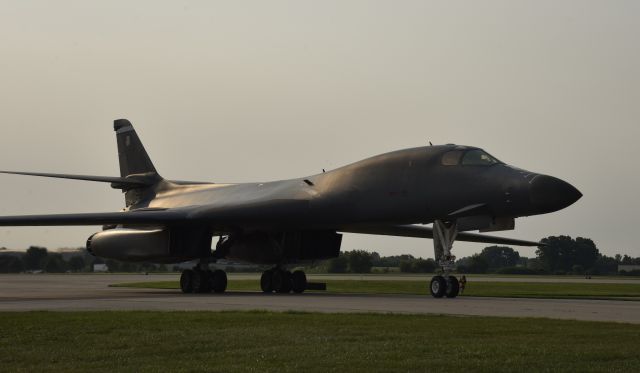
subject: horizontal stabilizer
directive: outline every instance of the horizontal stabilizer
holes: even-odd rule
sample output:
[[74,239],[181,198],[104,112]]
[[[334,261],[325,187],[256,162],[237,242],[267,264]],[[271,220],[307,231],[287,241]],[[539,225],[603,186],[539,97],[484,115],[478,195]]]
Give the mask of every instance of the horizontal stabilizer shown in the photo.
[[112,177],[102,176],[82,175],[66,174],[44,173],[27,172],[7,171],[0,171],[0,173],[7,174],[34,176],[54,178],[78,180],[101,182],[111,183],[114,188],[119,189],[129,189],[153,185],[155,180],[149,178],[139,177],[140,178],[132,177]]
[[[383,226],[368,226],[350,227],[346,229],[339,230],[347,233],[354,233],[411,237],[422,238],[433,238],[433,229],[429,227],[414,225],[387,225]],[[479,234],[461,232],[456,236],[456,241],[483,243],[494,244],[520,246],[544,246],[544,244],[539,242],[522,240],[500,237],[491,236]]]

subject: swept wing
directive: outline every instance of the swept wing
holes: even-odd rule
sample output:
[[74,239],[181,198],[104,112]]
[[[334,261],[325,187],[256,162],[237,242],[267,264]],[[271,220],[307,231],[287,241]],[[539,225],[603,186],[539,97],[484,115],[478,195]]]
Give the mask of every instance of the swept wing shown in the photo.
[[[373,226],[349,227],[341,230],[342,232],[351,233],[397,236],[425,238],[433,238],[433,229],[429,227],[417,225],[376,225]],[[500,237],[478,234],[463,232],[459,232],[455,240],[459,241],[494,244],[521,246],[540,246],[544,244],[539,242],[522,240]]]

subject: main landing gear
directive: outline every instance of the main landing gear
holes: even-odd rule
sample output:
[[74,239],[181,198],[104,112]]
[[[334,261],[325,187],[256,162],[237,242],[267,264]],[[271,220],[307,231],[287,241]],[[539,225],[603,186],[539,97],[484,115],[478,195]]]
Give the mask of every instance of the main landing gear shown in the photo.
[[452,247],[458,232],[456,222],[444,222],[437,219],[433,224],[433,237],[435,257],[437,262],[442,269],[442,275],[437,275],[432,278],[429,288],[432,296],[436,298],[441,298],[445,296],[448,298],[455,298],[459,293],[460,287],[458,279],[450,274],[455,268],[455,257],[451,253]]
[[212,292],[217,293],[224,293],[227,286],[227,276],[225,271],[221,270],[217,270],[203,269],[196,267],[197,268],[184,270],[181,275],[180,282],[180,286],[183,293],[208,293]]
[[299,270],[292,272],[277,268],[275,268],[263,272],[260,282],[261,290],[265,293],[269,293],[273,292],[280,293],[287,293],[291,292],[298,293],[303,293],[307,287],[307,280],[306,275],[303,271]]
[[182,293],[225,293],[227,286],[227,275],[225,271],[218,269],[212,271],[209,267],[209,263],[223,257],[228,248],[230,241],[230,236],[221,236],[212,255],[201,258],[196,266],[192,269],[188,269],[183,271],[180,278],[180,285]]
[[433,297],[438,298],[442,298],[444,295],[448,298],[455,298],[459,293],[460,288],[458,279],[454,276],[446,276],[437,275],[432,278],[430,285],[430,292]]

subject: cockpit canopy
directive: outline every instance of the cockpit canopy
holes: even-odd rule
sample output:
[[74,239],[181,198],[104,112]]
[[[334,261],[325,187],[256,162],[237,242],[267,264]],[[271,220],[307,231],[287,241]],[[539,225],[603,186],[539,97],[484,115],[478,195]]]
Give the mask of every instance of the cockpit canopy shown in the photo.
[[454,166],[458,165],[469,166],[490,166],[503,163],[481,149],[471,149],[467,150],[461,149],[453,150],[446,153],[442,156],[441,163],[445,166]]

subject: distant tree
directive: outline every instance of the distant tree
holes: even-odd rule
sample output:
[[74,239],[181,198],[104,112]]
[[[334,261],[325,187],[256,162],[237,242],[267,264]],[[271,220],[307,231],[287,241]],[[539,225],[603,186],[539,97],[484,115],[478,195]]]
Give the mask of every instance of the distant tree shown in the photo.
[[362,250],[354,250],[347,255],[348,259],[349,267],[349,271],[355,273],[370,273],[372,266],[372,257],[370,253],[366,251]]
[[79,272],[83,270],[85,266],[85,262],[82,256],[74,256],[69,259],[68,266],[70,270],[75,272]]
[[615,254],[614,259],[615,257],[615,259],[618,264],[622,262],[622,255],[620,254]]
[[380,257],[377,261],[374,255],[372,259],[373,261],[373,266],[378,267],[399,267],[402,261],[412,261],[415,259],[412,255],[405,254],[401,255],[397,255],[393,256]]
[[470,259],[469,262],[468,267],[467,269],[469,273],[486,273],[489,267],[488,263],[485,258],[478,254],[474,254]]
[[575,238],[575,245],[576,245],[574,253],[575,257],[575,264],[583,266],[587,271],[593,268],[600,255],[600,253],[594,242],[590,239],[579,237]]
[[43,270],[46,263],[48,255],[47,249],[43,247],[31,246],[27,250],[23,258],[24,263],[27,270]]
[[382,259],[378,252],[371,252],[370,255],[372,261],[372,265],[375,266],[376,266],[385,267],[383,266],[378,264],[381,264],[381,259]]
[[399,268],[400,272],[407,273],[413,272],[413,268],[412,261],[406,260],[399,262]]
[[547,270],[552,273],[556,272],[557,270],[561,270],[568,267],[567,258],[566,254],[569,250],[565,248],[571,245],[571,238],[567,236],[562,236],[558,237],[549,237],[542,240],[547,246],[539,246],[536,252],[537,257],[544,265]]
[[630,256],[625,254],[622,258],[621,260],[621,264],[628,265],[640,265],[640,257],[636,258],[634,258]]
[[60,253],[54,253],[48,255],[46,263],[44,269],[46,272],[53,273],[61,273],[65,272],[67,268],[67,264]]
[[433,273],[437,267],[435,260],[428,258],[430,259],[424,259],[420,258],[415,260],[412,264],[413,271],[411,272],[418,273]]
[[22,259],[20,256],[8,255],[4,254],[0,256],[0,273],[19,273],[24,271],[24,264]]
[[493,270],[505,267],[512,267],[517,265],[519,261],[520,257],[518,252],[509,247],[499,246],[491,246],[483,249],[479,255],[486,261],[489,269]]
[[348,258],[344,255],[343,254],[336,258],[333,258],[327,261],[327,272],[332,273],[346,273],[348,268],[348,263],[349,265]]
[[582,265],[576,264],[578,265],[573,265],[571,271],[572,273],[577,275],[581,275],[585,274],[585,269]]
[[614,257],[609,257],[605,255],[600,255],[597,260],[594,266],[593,273],[596,274],[617,274],[618,270],[618,260]]
[[538,258],[529,258],[527,261],[526,268],[535,271],[545,273],[543,272],[547,272],[547,270],[545,267],[544,263]]
[[537,256],[545,265],[548,270],[553,273],[572,271],[574,265],[579,265],[588,271],[594,267],[599,256],[599,252],[592,240],[580,237],[576,238],[575,240],[568,236],[552,236],[543,239],[542,241],[547,246],[540,246],[536,251]]
[[24,271],[25,269],[24,262],[21,257],[13,257],[13,260],[10,261],[8,268],[8,272],[11,273],[19,273]]
[[505,267],[498,269],[495,273],[500,274],[504,274],[525,275],[536,275],[543,274],[546,272],[539,270],[535,270],[528,268],[519,266],[517,267]]

